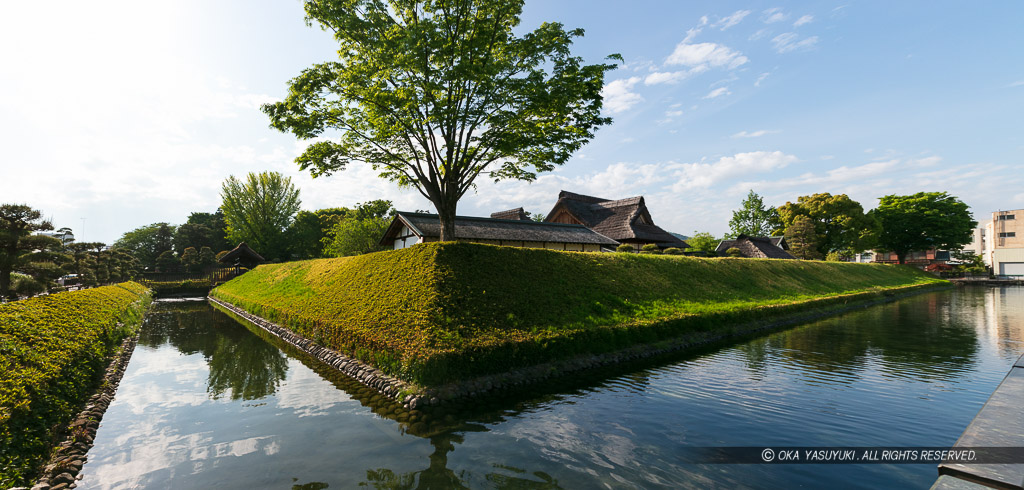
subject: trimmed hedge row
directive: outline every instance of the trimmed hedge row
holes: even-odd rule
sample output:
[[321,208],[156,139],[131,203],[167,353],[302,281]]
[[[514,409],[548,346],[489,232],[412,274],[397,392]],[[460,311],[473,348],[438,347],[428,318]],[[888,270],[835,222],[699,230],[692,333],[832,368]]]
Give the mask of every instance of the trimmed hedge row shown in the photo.
[[461,243],[429,243],[406,249],[346,258],[314,260],[262,266],[213,290],[211,295],[291,329],[326,346],[372,364],[391,375],[428,386],[582,354],[607,352],[639,343],[654,342],[696,331],[719,329],[723,324],[787,315],[809,307],[821,307],[895,289],[946,282],[912,268],[882,265],[808,261],[557,252]]
[[133,282],[49,295],[0,305],[0,487],[27,485],[56,442],[57,431],[69,422],[75,411],[94,390],[110,356],[123,338],[136,332],[150,298],[148,288]]

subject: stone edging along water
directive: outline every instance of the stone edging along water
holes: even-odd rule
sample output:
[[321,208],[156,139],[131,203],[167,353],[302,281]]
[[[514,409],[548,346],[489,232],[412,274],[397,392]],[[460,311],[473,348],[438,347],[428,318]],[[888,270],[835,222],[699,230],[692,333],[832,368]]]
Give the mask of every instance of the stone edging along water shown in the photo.
[[87,453],[91,447],[102,418],[114,396],[137,343],[139,334],[137,332],[122,341],[119,351],[115,354],[105,371],[99,389],[88,399],[83,410],[76,415],[68,427],[68,437],[54,449],[54,454],[45,466],[39,479],[31,490],[59,490],[76,487],[76,480],[87,458]]
[[920,285],[888,290],[848,295],[845,303],[783,316],[767,321],[728,325],[716,332],[694,332],[675,339],[650,344],[638,345],[614,352],[582,356],[570,359],[553,361],[505,373],[485,376],[437,387],[423,388],[388,375],[372,366],[328,348],[318,345],[312,340],[224,301],[211,297],[207,298],[210,302],[247,321],[382,394],[403,404],[406,408],[414,409],[467,399],[546,380],[558,376],[647,358],[651,358],[729,338],[758,333],[807,322],[844,312],[873,306],[940,288],[949,288],[949,283],[940,285]]

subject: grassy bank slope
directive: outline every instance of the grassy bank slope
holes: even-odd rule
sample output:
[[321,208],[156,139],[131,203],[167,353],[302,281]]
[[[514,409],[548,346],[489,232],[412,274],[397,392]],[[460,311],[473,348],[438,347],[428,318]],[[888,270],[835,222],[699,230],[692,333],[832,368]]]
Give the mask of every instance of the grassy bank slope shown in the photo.
[[606,352],[642,342],[654,342],[688,333],[719,328],[725,323],[775,318],[811,307],[823,307],[907,287],[945,282],[908,267],[844,263],[614,254],[588,254],[436,242],[407,249],[347,258],[314,260],[262,266],[213,290],[213,296],[288,327],[326,346],[368,362],[393,375],[422,384],[435,384],[580,354]]
[[55,430],[69,422],[75,409],[93,392],[110,356],[121,340],[135,331],[141,321],[143,311],[148,301],[148,289],[136,283],[123,284],[50,295],[0,305],[0,488],[27,484],[52,447]]

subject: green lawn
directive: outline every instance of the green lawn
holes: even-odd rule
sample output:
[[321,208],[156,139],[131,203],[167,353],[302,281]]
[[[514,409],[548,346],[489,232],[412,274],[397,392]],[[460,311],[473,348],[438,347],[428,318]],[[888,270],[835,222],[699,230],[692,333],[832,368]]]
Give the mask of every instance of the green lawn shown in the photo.
[[262,266],[213,290],[213,296],[288,327],[326,346],[356,357],[405,380],[431,385],[581,354],[606,352],[641,343],[655,342],[695,331],[713,330],[726,324],[777,317],[813,307],[821,308],[898,289],[946,282],[909,267],[829,262],[560,252],[457,243],[431,243],[406,249],[345,258],[312,260]]

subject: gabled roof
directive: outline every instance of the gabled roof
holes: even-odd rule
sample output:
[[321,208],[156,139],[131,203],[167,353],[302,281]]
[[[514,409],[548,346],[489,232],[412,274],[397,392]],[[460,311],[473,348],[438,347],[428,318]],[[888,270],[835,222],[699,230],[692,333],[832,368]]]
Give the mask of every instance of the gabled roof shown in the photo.
[[[457,239],[472,240],[493,240],[550,242],[615,246],[619,244],[615,240],[580,225],[556,223],[546,223],[529,220],[509,220],[489,218],[457,216],[455,220],[455,235]],[[403,225],[408,226],[412,232],[421,237],[436,238],[440,236],[440,222],[437,214],[398,212],[379,242],[380,245],[387,245],[397,237]]]
[[642,196],[613,200],[573,193],[564,190],[559,193],[558,201],[547,216],[546,221],[554,219],[560,210],[565,210],[577,220],[592,230],[619,241],[632,240],[651,242],[664,246],[688,248],[687,244],[670,233],[655,225]]
[[775,244],[780,243],[784,244],[784,240],[778,240],[783,237],[750,237],[742,234],[733,240],[723,240],[716,249],[716,253],[723,255],[729,248],[736,248],[740,250],[744,257],[753,258],[796,259],[796,257],[790,254],[781,247]]
[[524,208],[520,207],[518,208],[496,212],[491,214],[490,217],[494,219],[517,220],[527,220],[531,219],[526,215]]
[[775,236],[769,237],[772,244],[784,250],[789,250],[788,242],[787,244],[784,236]]
[[247,263],[258,263],[265,262],[264,258],[248,246],[246,242],[241,242],[237,246],[222,257],[218,262],[229,264],[233,264],[237,262],[244,264]]

